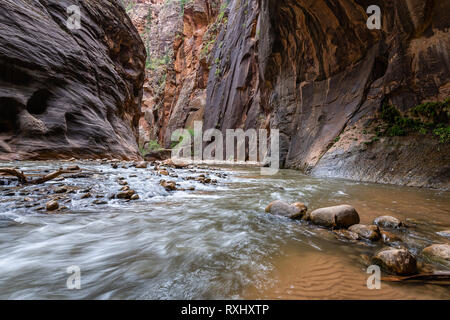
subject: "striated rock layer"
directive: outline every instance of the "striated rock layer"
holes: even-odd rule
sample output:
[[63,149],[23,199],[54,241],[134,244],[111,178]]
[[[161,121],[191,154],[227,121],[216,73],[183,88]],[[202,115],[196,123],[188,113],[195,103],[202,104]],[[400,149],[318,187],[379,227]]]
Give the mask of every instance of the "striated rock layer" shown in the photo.
[[[68,0],[42,0],[38,1],[18,0],[1,0],[0,8],[0,159],[37,159],[75,157],[83,158],[110,157],[127,159],[140,157],[137,144],[138,126],[146,54],[143,43],[119,1],[113,0],[84,1]],[[66,11],[71,4],[79,6],[81,13],[81,30],[72,30],[67,27],[67,20],[72,14]]]
[[[210,70],[204,119],[206,128],[219,128],[223,130],[230,128],[276,128],[280,130],[281,160],[285,167],[299,169],[317,176],[338,177],[364,181],[442,188],[450,188],[450,145],[439,140],[429,132],[425,134],[412,133],[405,136],[376,136],[375,125],[379,122],[381,105],[394,105],[402,114],[423,102],[444,100],[450,97],[450,37],[449,33],[450,15],[450,2],[443,0],[366,1],[362,0],[340,0],[328,1],[306,0],[231,1],[228,7],[230,19],[219,35],[214,52],[214,64]],[[371,5],[378,5],[382,12],[382,30],[369,30],[366,25],[367,17],[366,10]]]

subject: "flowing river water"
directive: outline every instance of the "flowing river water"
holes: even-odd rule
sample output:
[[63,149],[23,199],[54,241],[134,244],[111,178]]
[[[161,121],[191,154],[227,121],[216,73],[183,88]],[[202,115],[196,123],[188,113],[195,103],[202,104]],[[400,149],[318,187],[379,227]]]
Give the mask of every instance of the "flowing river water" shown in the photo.
[[[272,200],[307,203],[309,210],[337,204],[351,204],[359,211],[362,223],[371,223],[376,216],[392,215],[405,220],[410,227],[397,233],[412,253],[417,254],[429,244],[449,242],[438,232],[450,229],[450,192],[308,177],[296,171],[282,170],[275,176],[261,176],[257,168],[234,167],[224,168],[168,169],[173,177],[162,177],[150,166],[146,169],[137,169],[128,165],[120,165],[116,170],[108,163],[76,162],[86,175],[52,180],[42,185],[21,187],[11,179],[0,185],[0,299],[243,299],[450,299],[450,290],[448,286],[383,282],[380,290],[369,290],[366,285],[368,274],[362,257],[371,255],[383,245],[376,243],[359,242],[353,243],[336,239],[331,232],[302,221],[292,221],[267,214],[264,209]],[[73,163],[51,161],[0,163],[0,167],[16,166],[27,173],[50,171]],[[109,198],[120,189],[118,177],[123,177],[141,198],[135,202]],[[81,271],[81,290],[69,290],[66,285],[69,266],[78,266]],[[48,214],[39,208],[55,195],[67,209],[60,214]],[[183,189],[196,188],[188,191],[167,191],[158,184],[161,179],[175,180]],[[201,175],[217,180],[217,184],[204,184],[187,178]],[[61,185],[75,189],[65,194],[55,194],[53,190]],[[82,191],[92,193],[92,198],[82,198]]]

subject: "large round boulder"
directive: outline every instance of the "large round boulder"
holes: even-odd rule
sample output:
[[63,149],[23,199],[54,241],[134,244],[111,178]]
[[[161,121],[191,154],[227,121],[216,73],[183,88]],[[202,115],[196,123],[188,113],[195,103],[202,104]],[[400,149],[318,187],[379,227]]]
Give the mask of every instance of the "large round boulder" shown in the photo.
[[386,272],[395,274],[400,275],[409,275],[417,273],[417,262],[414,256],[406,249],[384,248],[375,254],[372,259],[372,263],[373,263],[381,267]]
[[450,244],[435,244],[430,246],[423,249],[422,254],[429,260],[433,262],[437,262],[444,265],[448,267],[450,267]]
[[370,225],[356,224],[357,225],[352,225],[348,230],[357,234],[362,238],[372,241],[376,241],[380,239],[381,235],[378,226],[374,225]]
[[274,215],[286,217],[292,219],[300,219],[306,214],[307,208],[303,203],[299,203],[289,204],[282,201],[277,200],[269,204],[265,210],[267,212]]
[[375,219],[373,224],[378,226],[379,227],[384,228],[388,228],[393,229],[403,227],[405,226],[403,222],[397,218],[390,216],[380,216]]
[[359,216],[356,210],[352,206],[348,205],[338,205],[340,206],[327,207],[318,209],[311,212],[309,216],[309,220],[318,225],[331,228],[347,228],[351,226],[360,222]]

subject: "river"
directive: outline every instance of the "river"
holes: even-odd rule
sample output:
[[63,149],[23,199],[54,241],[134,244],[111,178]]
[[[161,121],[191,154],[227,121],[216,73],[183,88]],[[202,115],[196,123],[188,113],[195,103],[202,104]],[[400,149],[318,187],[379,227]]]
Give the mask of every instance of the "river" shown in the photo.
[[[84,161],[77,163],[88,176],[52,180],[43,185],[20,187],[13,182],[0,186],[0,299],[279,299],[450,299],[450,287],[426,284],[382,283],[381,290],[369,290],[366,285],[367,275],[361,256],[369,256],[383,245],[376,243],[351,243],[336,239],[329,232],[302,221],[292,221],[267,214],[264,209],[271,201],[304,202],[310,210],[336,204],[350,204],[356,208],[363,223],[370,223],[377,216],[392,215],[405,220],[410,227],[397,233],[414,255],[429,244],[449,242],[437,232],[450,229],[450,192],[434,190],[362,183],[343,180],[313,178],[291,170],[282,170],[275,176],[260,176],[258,168],[228,167],[169,170],[173,177],[161,177],[153,168],[139,169],[125,165],[115,169],[109,164]],[[61,195],[60,202],[67,207],[63,214],[47,214],[36,209],[54,195],[52,190],[59,186],[75,187],[73,192]],[[69,165],[66,161],[0,163],[1,167],[16,166],[27,173],[47,171]],[[118,177],[123,177],[141,198],[135,202],[109,198],[120,189]],[[66,285],[70,265],[80,267],[81,289],[69,290]],[[158,184],[161,179],[175,180],[184,190],[195,186],[195,191],[167,191]],[[205,174],[218,184],[205,184],[185,178]],[[92,193],[92,198],[81,198],[82,190]]]

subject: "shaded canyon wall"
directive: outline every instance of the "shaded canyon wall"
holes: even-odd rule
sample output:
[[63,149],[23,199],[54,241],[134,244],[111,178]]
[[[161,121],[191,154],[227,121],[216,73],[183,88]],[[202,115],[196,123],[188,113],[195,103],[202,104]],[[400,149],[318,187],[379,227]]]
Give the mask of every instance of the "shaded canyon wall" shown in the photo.
[[[0,8],[0,159],[42,159],[75,157],[82,158],[93,158],[104,157],[130,159],[140,158],[137,142],[138,133],[137,128],[140,115],[140,106],[144,76],[145,51],[143,43],[122,6],[115,0],[84,1],[68,0],[51,0],[29,1],[23,0],[1,0]],[[81,13],[81,29],[69,29],[66,24],[70,15],[66,9],[72,5],[78,5]]]
[[[446,1],[358,1],[270,0],[252,1],[231,1],[228,23],[219,35],[213,53],[215,62],[210,71],[204,120],[206,128],[276,128],[280,130],[281,158],[285,167],[298,169],[316,176],[338,177],[364,181],[444,188],[450,188],[449,143],[442,143],[432,134],[419,134],[414,132],[401,136],[377,135],[381,106],[386,104],[395,106],[401,114],[426,101],[442,101],[450,96],[450,47],[449,24],[450,3]],[[366,25],[367,18],[366,9],[375,3],[382,9],[382,30],[369,30]]]

